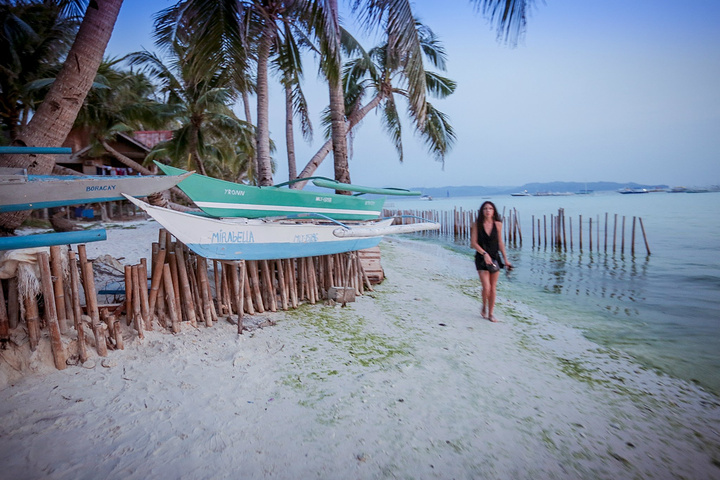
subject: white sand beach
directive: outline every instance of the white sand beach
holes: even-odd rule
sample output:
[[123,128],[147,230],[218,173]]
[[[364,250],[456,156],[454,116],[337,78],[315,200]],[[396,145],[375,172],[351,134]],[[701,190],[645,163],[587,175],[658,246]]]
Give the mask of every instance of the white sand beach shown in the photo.
[[[720,404],[717,398],[690,384],[645,369],[626,356],[591,343],[577,330],[558,324],[513,299],[503,297],[503,279],[499,285],[498,324],[480,318],[480,286],[471,259],[429,243],[389,237],[380,244],[386,281],[347,306],[305,305],[294,311],[255,315],[254,324],[270,319],[277,324],[237,335],[237,327],[223,320],[209,328],[184,326],[180,334],[152,330],[141,341],[128,329],[124,349],[57,372],[49,355],[39,350],[24,366],[6,350],[0,352],[0,477],[10,479],[219,479],[383,479],[390,478],[437,479],[720,478]],[[153,222],[139,222],[136,229],[110,229],[107,241],[87,245],[89,259],[109,252],[127,265],[148,256],[158,228]]]

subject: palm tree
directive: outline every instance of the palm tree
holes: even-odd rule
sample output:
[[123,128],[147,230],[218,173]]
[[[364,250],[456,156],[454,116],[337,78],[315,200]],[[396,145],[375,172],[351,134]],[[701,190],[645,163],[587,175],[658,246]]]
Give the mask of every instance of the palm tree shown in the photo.
[[[50,90],[27,125],[17,136],[14,143],[21,145],[48,147],[55,147],[62,144],[70,131],[76,117],[91,86],[109,40],[123,0],[93,0],[87,9],[75,39],[66,60]],[[51,172],[55,163],[54,157],[50,155],[37,155],[30,158],[26,155],[8,155],[0,160],[1,166],[27,169],[29,173],[40,174],[47,174]],[[12,232],[29,216],[30,211],[0,214],[0,232]]]
[[[409,111],[413,107],[410,100],[412,95],[408,88],[407,71],[403,65],[407,57],[400,52],[394,51],[392,46],[388,41],[366,53],[358,44],[346,38],[344,44],[350,54],[358,54],[356,58],[345,64],[343,81],[346,105],[347,131],[351,132],[368,113],[376,109],[381,109],[384,128],[390,135],[402,163],[403,155],[401,139],[402,129],[395,96],[406,99]],[[426,100],[422,115],[411,114],[410,117],[417,131],[426,142],[431,153],[440,161],[444,161],[445,155],[453,145],[455,137],[452,127],[444,114]],[[418,22],[416,28],[419,35],[421,50],[426,60],[441,71],[445,69],[446,54],[441,44],[429,28]],[[455,82],[433,72],[425,71],[424,76],[427,94],[437,98],[444,98],[453,93],[456,87]],[[310,161],[298,177],[302,178],[311,176],[330,151],[330,140]],[[372,97],[364,106],[361,102],[367,93],[371,93]]]
[[36,90],[29,88],[32,83],[42,79],[55,77],[61,66],[61,60],[66,56],[80,23],[80,18],[66,15],[60,5],[25,1],[0,4],[0,130],[7,135],[7,140],[12,141],[17,137],[20,129],[26,125],[39,100]]
[[151,153],[150,158],[170,158],[175,164],[184,165],[190,159],[200,174],[208,174],[208,161],[226,165],[234,162],[238,152],[236,148],[240,144],[240,151],[251,154],[254,131],[253,126],[237,118],[230,106],[234,99],[226,70],[195,62],[189,53],[190,49],[176,41],[167,54],[171,65],[167,65],[156,55],[147,51],[134,53],[127,57],[131,65],[142,66],[149,75],[158,82],[177,127],[173,132],[173,138],[156,146]]
[[120,59],[104,60],[99,67],[94,86],[89,93],[75,121],[74,128],[87,131],[91,140],[91,153],[98,154],[108,153],[125,165],[143,174],[151,174],[152,172],[136,162],[116,151],[109,143],[118,133],[132,132],[138,130],[163,128],[168,122],[169,110],[165,104],[154,99],[155,87],[146,76],[139,72],[120,70],[118,66]]

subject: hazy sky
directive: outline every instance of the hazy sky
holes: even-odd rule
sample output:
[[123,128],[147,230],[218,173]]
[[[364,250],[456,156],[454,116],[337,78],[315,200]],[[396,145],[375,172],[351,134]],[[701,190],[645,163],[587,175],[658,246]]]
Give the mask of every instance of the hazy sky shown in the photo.
[[[567,181],[608,181],[691,186],[720,184],[720,4],[715,0],[605,0],[601,1],[555,0],[538,1],[529,16],[526,36],[515,49],[499,43],[491,27],[466,0],[423,0],[414,2],[416,15],[442,39],[449,56],[447,75],[459,84],[455,95],[432,104],[450,116],[458,141],[442,165],[431,157],[407,120],[404,124],[405,160],[402,165],[374,113],[369,115],[354,137],[350,166],[352,183],[404,187],[463,185],[515,186],[530,182]],[[125,0],[106,54],[116,56],[143,48],[154,50],[151,34],[153,13],[174,3],[164,0]],[[316,106],[314,118],[315,140],[308,146],[296,135],[299,172],[323,142],[319,113],[327,104],[327,87],[318,84],[315,66],[306,65],[306,96]],[[282,93],[277,88],[271,92],[271,134],[277,145],[275,183],[288,180],[284,146],[284,109]],[[333,177],[330,155],[316,174]]]

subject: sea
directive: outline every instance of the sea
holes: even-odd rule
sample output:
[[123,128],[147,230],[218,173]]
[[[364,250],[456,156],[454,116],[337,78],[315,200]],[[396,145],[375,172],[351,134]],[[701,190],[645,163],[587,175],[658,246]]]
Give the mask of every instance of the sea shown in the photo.
[[[640,194],[621,194],[614,191],[560,196],[524,196],[498,195],[478,197],[435,198],[431,201],[414,199],[403,200],[387,199],[386,208],[432,211],[477,210],[486,199],[492,201],[500,212],[516,211],[522,235],[522,245],[511,246],[506,243],[508,254],[515,268],[502,276],[498,288],[498,296],[518,300],[551,319],[581,330],[588,339],[604,347],[624,352],[644,366],[698,385],[708,391],[720,396],[720,192],[692,193],[655,192]],[[544,232],[538,241],[537,220],[550,222],[550,216],[557,214],[562,208],[567,222],[572,218],[574,246],[570,247],[569,225],[566,225],[566,248],[558,249],[544,243]],[[443,242],[459,252],[467,253],[469,263],[474,255],[467,239],[425,237],[432,241]],[[632,218],[636,216],[635,251],[631,253]],[[583,220],[583,249],[579,244],[578,227],[580,214]],[[589,218],[593,218],[593,249],[589,248]],[[621,253],[622,220],[625,217],[625,247]],[[644,237],[638,219],[643,219]],[[606,213],[608,238],[605,242]],[[532,240],[534,222],[536,239]]]

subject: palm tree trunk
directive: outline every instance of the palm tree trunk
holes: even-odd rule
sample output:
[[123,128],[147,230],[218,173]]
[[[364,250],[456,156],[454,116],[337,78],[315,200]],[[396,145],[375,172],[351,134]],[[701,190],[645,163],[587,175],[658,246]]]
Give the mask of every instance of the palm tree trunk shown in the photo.
[[[328,140],[311,159],[297,178],[306,178],[312,176],[317,169],[332,149],[332,140]],[[376,108],[386,96],[382,94],[379,94],[363,107],[353,113],[348,120],[346,127],[348,133],[352,131],[368,113]],[[296,182],[289,187],[299,189],[304,188],[306,182]],[[349,183],[349,180],[344,183]]]
[[[71,129],[76,117],[91,86],[112,33],[117,16],[122,5],[122,0],[95,0],[90,2],[72,47],[64,64],[45,98],[26,127],[20,133],[15,143],[28,146],[55,147],[62,145]],[[54,155],[11,155],[0,160],[0,166],[23,168],[34,174],[47,174],[51,172],[55,163]],[[13,232],[29,216],[30,210],[0,214],[0,232]]]
[[288,165],[288,180],[291,181],[297,178],[297,172],[295,151],[294,144],[293,117],[293,104],[291,87],[289,84],[285,86],[286,120],[286,136],[286,145]]
[[273,185],[272,170],[270,151],[269,126],[269,103],[268,64],[273,33],[271,28],[266,28],[261,37],[258,49],[257,82],[257,148],[256,152],[257,164],[256,170],[258,178],[257,184],[260,186],[268,186]]

